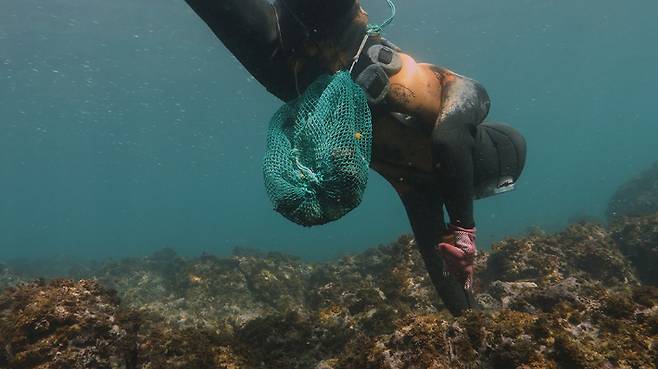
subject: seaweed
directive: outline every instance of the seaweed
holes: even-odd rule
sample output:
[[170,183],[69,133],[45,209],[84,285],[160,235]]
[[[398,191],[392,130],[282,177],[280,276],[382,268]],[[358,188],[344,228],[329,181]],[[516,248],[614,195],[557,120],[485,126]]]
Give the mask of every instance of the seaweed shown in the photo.
[[627,218],[608,229],[596,224],[578,223],[558,233],[535,232],[496,243],[491,253],[484,252],[476,259],[478,301],[486,302],[488,309],[470,311],[457,319],[441,308],[415,244],[409,237],[331,262],[309,263],[278,253],[239,252],[225,259],[207,254],[187,260],[166,249],[148,257],[109,262],[88,273],[97,280],[38,280],[4,289],[0,297],[0,368],[18,369],[101,368],[147,369],[166,368],[286,369],[521,368],[655,368],[658,339],[658,290],[642,275],[642,263],[629,248],[631,243],[644,250],[658,232],[654,216]]

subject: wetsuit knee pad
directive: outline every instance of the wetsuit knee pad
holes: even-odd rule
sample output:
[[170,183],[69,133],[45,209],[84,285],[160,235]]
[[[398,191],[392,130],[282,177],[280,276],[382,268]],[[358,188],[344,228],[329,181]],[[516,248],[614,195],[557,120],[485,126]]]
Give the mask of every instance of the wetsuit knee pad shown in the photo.
[[402,67],[402,62],[397,50],[386,45],[376,44],[368,48],[367,52],[369,65],[362,70],[356,78],[356,82],[365,90],[369,104],[374,105],[381,103],[388,94],[390,87],[389,77],[399,72]]
[[377,64],[372,64],[367,67],[357,76],[356,81],[364,90],[369,104],[374,105],[381,103],[385,98],[390,88],[390,83],[387,74],[381,66]]
[[383,45],[374,45],[369,48],[367,52],[370,59],[372,63],[381,66],[387,74],[388,76],[392,76],[400,71],[402,67],[402,61],[399,53],[395,50],[387,46]]
[[474,172],[475,198],[482,198],[509,191],[513,189],[524,168],[526,157],[526,142],[522,135],[509,125],[497,123],[482,123],[477,128],[474,153]]

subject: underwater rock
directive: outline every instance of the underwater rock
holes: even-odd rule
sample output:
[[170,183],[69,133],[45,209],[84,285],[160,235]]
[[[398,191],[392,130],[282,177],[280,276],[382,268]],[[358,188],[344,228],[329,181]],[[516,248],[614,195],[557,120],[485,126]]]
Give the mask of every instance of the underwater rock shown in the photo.
[[470,345],[466,331],[459,326],[443,319],[436,315],[417,315],[413,314],[396,322],[395,330],[391,334],[374,337],[358,336],[341,357],[336,368],[352,369],[363,368],[401,369],[406,368],[455,368],[478,367],[477,352]]
[[306,303],[305,296],[309,277],[313,271],[313,266],[302,262],[297,258],[278,253],[268,253],[265,257],[251,256],[235,256],[231,259],[236,263],[238,270],[244,277],[249,291],[257,301],[278,312],[292,310],[304,309]]
[[16,289],[7,289],[0,297],[0,367],[16,368],[65,369],[121,368],[131,361],[131,346],[132,332],[122,326],[118,304],[116,296],[93,281],[74,282],[65,280],[56,280],[48,283],[41,281],[23,285]]
[[[359,332],[340,356],[336,369],[379,368],[395,369],[412,368],[492,368],[496,369],[527,368],[655,368],[657,338],[655,324],[655,318],[658,308],[655,290],[639,293],[635,290],[620,292],[605,292],[585,307],[566,301],[549,310],[531,313],[506,309],[495,311],[472,311],[457,319],[447,319],[436,314],[425,315],[411,314],[395,322],[395,329],[392,333],[371,337]],[[639,297],[643,293],[654,297]]]
[[495,305],[496,309],[503,307],[509,307],[510,301],[515,300],[522,292],[531,291],[539,287],[533,282],[526,282],[522,281],[518,282],[503,282],[498,280],[491,283],[489,287],[487,295],[493,298],[498,299],[500,303]]
[[122,300],[127,306],[161,315],[166,321],[189,327],[202,325],[209,328],[226,324],[240,326],[260,316],[304,307],[307,287],[305,283],[312,269],[311,265],[301,263],[298,259],[274,253],[261,256],[235,256],[228,258],[219,258],[209,255],[190,260],[183,259],[170,250],[165,250],[145,258],[132,258],[106,265],[94,275],[103,284],[117,290]]
[[234,353],[228,343],[229,334],[220,334],[220,326],[213,330],[198,328],[180,328],[163,322],[160,315],[142,313],[120,307],[118,299],[114,293],[103,288],[95,281],[83,280],[76,282],[68,280],[57,280],[50,282],[38,281],[23,285],[15,289],[7,289],[0,297],[0,355],[0,368],[21,369],[108,369],[112,368],[135,369],[181,369],[246,368],[240,356]]
[[312,309],[320,310],[339,305],[346,308],[353,314],[367,311],[379,305],[384,305],[405,311],[426,312],[436,312],[439,300],[427,274],[422,258],[416,249],[414,241],[409,237],[402,237],[390,245],[370,249],[360,254],[346,257],[334,262],[317,265],[310,278],[308,299]]
[[134,314],[133,318],[139,328],[133,366],[125,369],[233,369],[250,368],[244,361],[242,357],[234,351],[230,344],[230,338],[233,332],[225,331],[219,326],[213,330],[202,327],[179,327],[175,324],[163,323],[161,318],[156,314],[148,313]]
[[[328,314],[338,306],[348,310],[350,315],[382,313],[389,310],[436,312],[441,306],[424,268],[423,262],[410,237],[405,237],[389,246],[384,246],[328,263],[305,263],[296,258],[277,253],[243,252],[239,250],[232,257],[222,258],[206,255],[193,259],[184,259],[168,251],[144,258],[133,258],[107,264],[91,275],[110,288],[116,289],[123,302],[132,308],[159,314],[168,322],[174,322],[180,326],[200,326],[211,327],[224,324],[237,328],[259,317],[296,311],[303,313],[310,311],[322,311]],[[375,310],[378,306],[386,309]]]
[[95,277],[104,285],[121,292],[123,298],[143,304],[150,300],[163,298],[169,295],[179,295],[180,291],[185,291],[189,286],[185,277],[185,261],[181,258],[171,249],[163,249],[150,256],[142,258],[128,258],[115,262],[107,263],[94,273]]
[[[275,253],[239,252],[225,259],[207,255],[185,260],[168,249],[147,257],[108,263],[93,273],[100,282],[42,281],[8,289],[0,297],[0,332],[11,332],[0,336],[0,368],[35,368],[216,369],[348,369],[471,368],[494,369],[521,368],[655,368],[658,355],[658,288],[640,284],[624,254],[634,257],[626,248],[652,244],[658,233],[656,216],[619,221],[610,232],[598,224],[577,224],[556,235],[537,232],[497,243],[491,253],[482,252],[477,261],[477,298],[486,307],[453,319],[440,304],[412,238],[406,236],[387,246],[382,246],[326,263],[305,263],[296,258]],[[122,301],[98,283],[116,288]],[[73,357],[89,364],[73,364]]]
[[237,264],[231,261],[224,261],[211,257],[204,257],[194,264],[190,264],[176,255],[169,254],[167,258],[159,256],[125,260],[107,265],[96,274],[99,281],[117,290],[122,300],[128,306],[146,312],[158,314],[167,322],[174,322],[181,326],[195,326],[199,325],[210,326],[220,325],[225,320],[249,320],[266,313],[264,306],[257,304],[250,294],[245,277],[239,270]]
[[[298,312],[292,311],[285,314],[273,315],[253,320],[236,332],[233,343],[235,351],[241,354],[249,368],[267,367],[269,369],[306,368],[312,369],[318,366],[323,360],[340,352],[346,342],[348,342],[349,334],[355,330],[344,326],[329,326],[321,324],[316,317],[303,315]],[[324,366],[330,365],[325,361]]]
[[637,284],[637,279],[628,261],[618,250],[608,231],[600,225],[583,223],[569,226],[565,231],[555,234],[546,234],[537,232],[517,238],[510,238],[494,244],[486,266],[479,274],[480,283],[486,288],[494,281],[512,282],[525,281],[533,282],[540,286],[558,282],[569,277],[574,277],[601,282],[608,286],[632,284]]
[[[614,290],[603,289],[588,297],[593,303],[587,304],[567,299],[547,310],[531,313],[507,309],[469,312],[456,320],[445,315],[410,312],[402,316],[390,316],[391,330],[371,331],[359,322],[369,318],[363,314],[343,320],[328,319],[320,312],[309,311],[305,314],[295,311],[256,318],[235,331],[199,327],[182,328],[163,322],[157,314],[119,309],[116,297],[91,281],[55,281],[28,284],[0,295],[0,329],[5,333],[0,339],[0,368],[45,368],[206,369],[220,368],[247,369],[267,368],[272,369],[305,368],[312,369],[419,368],[650,368],[654,366],[658,329],[658,290],[651,287],[637,287]],[[529,287],[534,291],[542,287]]]
[[607,214],[608,221],[612,223],[624,217],[633,217],[649,215],[658,212],[658,161],[650,168],[642,173],[637,177],[622,185],[615,193],[612,197],[608,205]]
[[658,211],[652,215],[644,217],[628,218],[621,219],[612,226],[612,237],[621,251],[630,261],[637,272],[638,277],[645,283],[658,287]]

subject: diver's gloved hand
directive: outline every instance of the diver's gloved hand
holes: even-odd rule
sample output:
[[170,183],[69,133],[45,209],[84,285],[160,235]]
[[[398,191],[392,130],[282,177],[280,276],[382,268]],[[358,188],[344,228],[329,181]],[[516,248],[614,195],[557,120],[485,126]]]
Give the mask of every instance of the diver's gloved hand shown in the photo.
[[443,242],[438,245],[438,248],[441,253],[444,263],[444,272],[454,276],[464,283],[464,289],[471,289],[474,270],[474,260],[477,253],[475,242],[476,236],[476,228],[462,228],[451,224],[448,227],[451,238],[450,243]]

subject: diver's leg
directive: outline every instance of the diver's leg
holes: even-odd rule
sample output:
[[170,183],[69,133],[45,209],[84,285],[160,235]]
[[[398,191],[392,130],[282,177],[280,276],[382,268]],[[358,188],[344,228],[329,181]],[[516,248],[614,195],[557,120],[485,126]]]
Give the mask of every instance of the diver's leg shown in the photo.
[[267,60],[278,43],[278,34],[274,10],[272,5],[264,0],[186,0],[187,3],[225,45],[245,66],[254,64],[258,60]]
[[335,23],[355,8],[359,6],[359,0],[333,0],[329,1],[325,0],[275,0],[280,9],[284,9],[293,13],[293,17],[299,22],[303,23],[306,28],[310,31],[317,27],[324,28],[329,25]]
[[271,92],[280,98],[287,100],[289,92],[293,89],[293,79],[285,57],[280,49],[281,43],[278,17],[274,6],[266,0],[184,0],[209,27],[228,49],[253,76]]
[[418,249],[422,256],[432,283],[447,308],[453,315],[458,316],[468,309],[477,308],[471,291],[463,289],[463,285],[452,277],[443,274],[443,261],[440,253],[436,248],[445,232],[445,227],[442,201],[435,188],[422,189],[414,188],[405,191],[399,191],[402,200],[408,215]]

